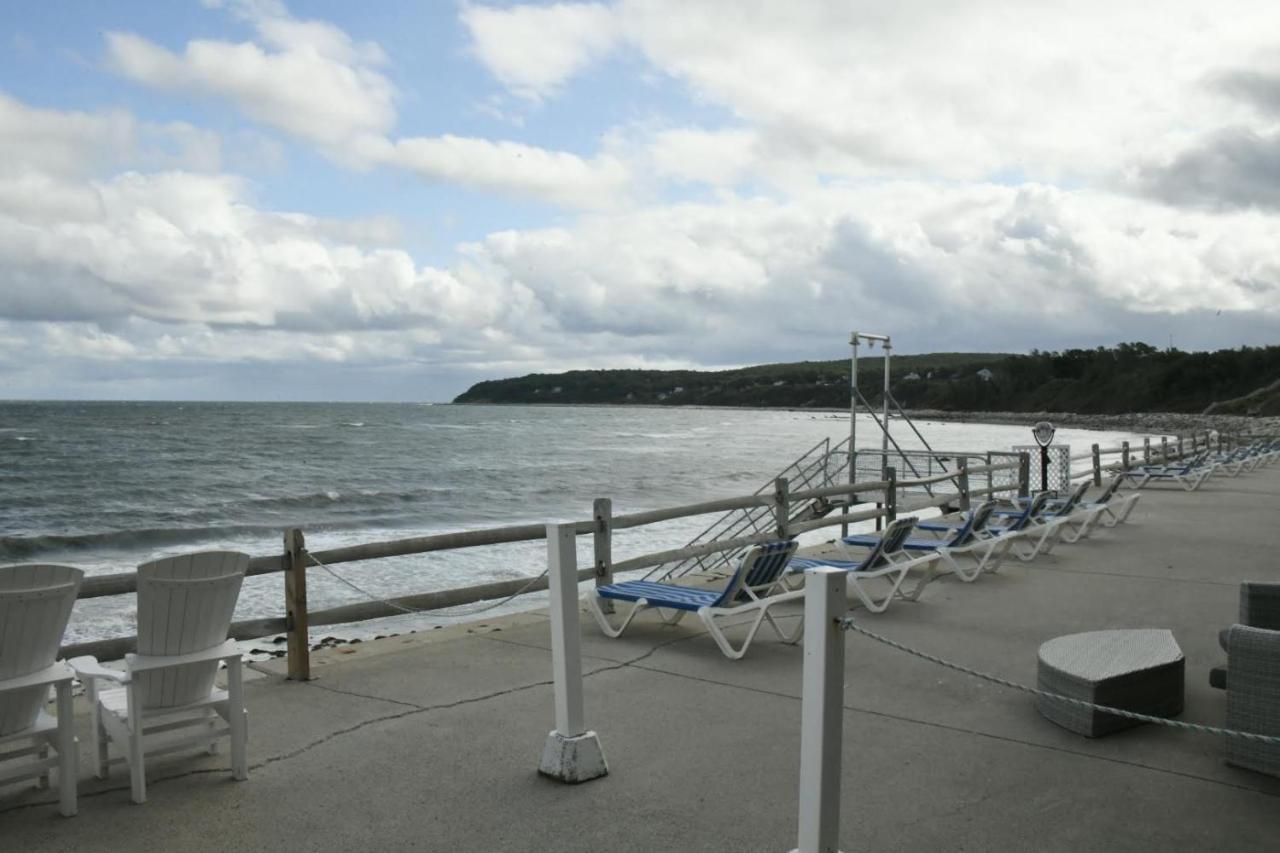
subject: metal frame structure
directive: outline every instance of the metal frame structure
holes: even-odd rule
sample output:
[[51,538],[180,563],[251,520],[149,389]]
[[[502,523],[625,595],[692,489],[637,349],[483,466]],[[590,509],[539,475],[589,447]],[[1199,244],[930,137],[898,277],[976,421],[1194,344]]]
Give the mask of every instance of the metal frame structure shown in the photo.
[[882,455],[881,474],[883,475],[887,466],[889,437],[890,374],[891,342],[890,336],[854,331],[850,336],[851,358],[850,440],[849,445],[849,483],[856,482],[856,418],[858,402],[861,397],[858,384],[858,348],[861,341],[865,341],[870,350],[878,341],[882,344],[884,363],[883,415],[881,424],[882,438]]

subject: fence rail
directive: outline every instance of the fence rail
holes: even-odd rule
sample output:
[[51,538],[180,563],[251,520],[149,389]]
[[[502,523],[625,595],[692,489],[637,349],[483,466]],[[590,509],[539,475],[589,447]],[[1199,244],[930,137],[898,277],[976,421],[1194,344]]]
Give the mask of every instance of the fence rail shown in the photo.
[[[1014,455],[994,452],[950,455],[959,464],[938,474],[899,480],[893,467],[886,468],[884,479],[839,484],[790,492],[785,476],[755,494],[613,516],[610,499],[597,499],[591,519],[564,525],[576,536],[591,535],[594,541],[595,566],[578,571],[579,581],[594,579],[598,586],[612,582],[613,575],[716,554],[726,554],[770,539],[787,538],[829,527],[879,519],[891,521],[900,513],[936,507],[969,508],[970,500],[1009,491],[1029,493],[1029,461],[1025,453],[1008,462],[987,461]],[[284,573],[285,615],[233,622],[228,636],[237,639],[252,639],[282,632],[286,633],[290,678],[310,678],[309,631],[312,627],[350,623],[414,612],[436,610],[548,589],[547,577],[523,578],[350,604],[318,611],[307,609],[306,572],[314,562],[326,566],[398,556],[547,539],[546,524],[526,524],[376,542],[309,552],[301,529],[284,531],[284,553],[251,557],[248,576]],[[673,520],[746,508],[769,512],[772,522],[767,529],[740,530],[727,536],[613,562],[612,531],[636,528]],[[1092,447],[1090,453],[1072,457],[1092,464],[1078,476],[1090,476],[1099,484],[1104,472],[1119,472],[1151,461],[1156,452],[1148,439],[1139,451],[1127,442],[1112,448]],[[136,593],[136,572],[86,577],[77,597],[84,599]],[[66,645],[60,653],[66,657],[90,653],[104,659],[117,659],[135,647],[135,637],[123,636]],[[1205,433],[1160,442],[1158,457],[1168,462],[1211,449],[1211,434]],[[844,513],[811,519],[793,520],[792,510],[809,502],[845,498]],[[910,491],[947,482],[954,483],[954,491],[913,496]],[[851,505],[867,495],[876,495],[877,503],[855,511]],[[1218,450],[1229,439],[1217,434]],[[985,476],[986,486],[970,482]],[[968,464],[973,457],[987,464]],[[1104,465],[1104,457],[1120,457]]]

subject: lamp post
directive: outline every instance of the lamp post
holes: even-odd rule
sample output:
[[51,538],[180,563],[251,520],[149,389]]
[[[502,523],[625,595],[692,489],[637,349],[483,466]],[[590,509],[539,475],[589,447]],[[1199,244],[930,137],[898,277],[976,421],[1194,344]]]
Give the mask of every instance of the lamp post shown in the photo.
[[1056,430],[1052,423],[1045,421],[1040,421],[1034,425],[1032,430],[1034,439],[1040,447],[1041,475],[1041,491],[1047,490],[1047,485],[1049,461],[1049,446],[1053,439]]

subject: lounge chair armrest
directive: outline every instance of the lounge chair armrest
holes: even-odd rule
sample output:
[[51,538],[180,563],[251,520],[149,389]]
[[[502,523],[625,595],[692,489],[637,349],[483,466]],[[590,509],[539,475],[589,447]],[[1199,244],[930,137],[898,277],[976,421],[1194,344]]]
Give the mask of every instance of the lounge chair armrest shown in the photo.
[[68,662],[75,672],[76,676],[83,680],[88,679],[101,678],[124,684],[129,682],[129,673],[107,668],[101,665],[94,656],[83,656],[72,659]]
[[32,687],[45,686],[70,679],[75,677],[75,672],[65,662],[57,662],[36,672],[6,680],[0,681],[0,692]]
[[228,640],[218,646],[203,650],[182,655],[174,655],[166,656],[130,654],[126,656],[127,665],[131,673],[136,673],[194,663],[238,658],[242,655],[235,640]]

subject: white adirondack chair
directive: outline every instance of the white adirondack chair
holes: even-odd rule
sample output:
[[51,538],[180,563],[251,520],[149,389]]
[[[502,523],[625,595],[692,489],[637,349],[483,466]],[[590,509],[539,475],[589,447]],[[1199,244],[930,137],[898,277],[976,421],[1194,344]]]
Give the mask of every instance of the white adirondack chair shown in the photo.
[[[247,713],[244,707],[240,655],[235,642],[226,637],[249,557],[239,552],[204,552],[153,561],[138,567],[138,653],[126,655],[124,672],[104,668],[92,657],[75,658],[70,663],[87,686],[93,711],[93,740],[96,763],[95,775],[105,779],[110,764],[124,761],[129,765],[133,802],[145,802],[145,756],[204,744],[215,754],[218,738],[230,736],[232,776],[239,781],[247,778]],[[214,682],[220,660],[227,664],[227,690],[215,689]],[[113,681],[120,687],[100,689],[98,681]],[[113,743],[122,754],[111,755]]]
[[[72,668],[55,659],[83,577],[82,570],[60,565],[31,564],[0,567],[0,784],[34,778],[41,789],[50,786],[50,771],[56,767],[60,794],[59,811],[65,816],[75,816],[78,766],[71,696]],[[51,685],[56,693],[57,717],[52,719],[44,710]]]

